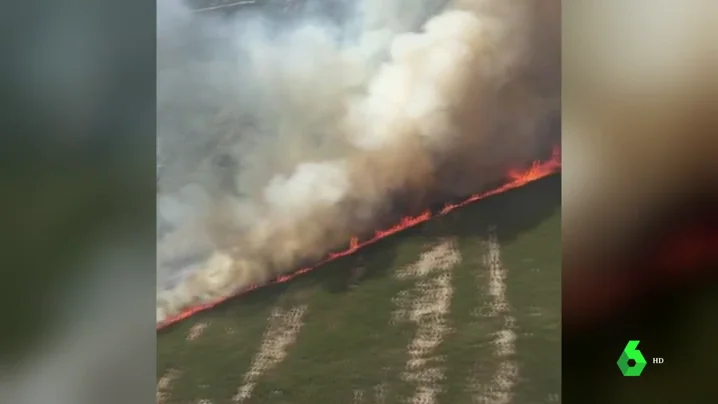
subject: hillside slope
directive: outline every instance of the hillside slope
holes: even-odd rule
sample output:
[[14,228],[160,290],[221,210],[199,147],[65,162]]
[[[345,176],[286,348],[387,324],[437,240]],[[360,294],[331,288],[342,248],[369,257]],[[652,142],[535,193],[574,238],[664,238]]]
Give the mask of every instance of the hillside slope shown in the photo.
[[298,404],[393,403],[407,402],[424,404],[503,403],[560,403],[560,267],[561,253],[560,212],[560,176],[556,175],[477,203],[397,235],[284,284],[270,286],[231,301],[164,330],[158,336],[158,403],[234,403]]

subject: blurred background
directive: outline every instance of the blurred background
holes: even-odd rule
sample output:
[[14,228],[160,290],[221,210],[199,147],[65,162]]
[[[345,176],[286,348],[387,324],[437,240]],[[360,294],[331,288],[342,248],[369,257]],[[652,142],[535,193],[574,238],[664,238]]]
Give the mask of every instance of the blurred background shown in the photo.
[[[563,3],[564,77],[563,145],[564,311],[564,402],[714,402],[718,392],[714,379],[718,365],[718,325],[713,316],[718,308],[716,196],[718,149],[716,88],[718,3],[698,0],[574,0]],[[69,2],[13,2],[2,11],[0,94],[5,97],[1,157],[3,268],[0,297],[6,315],[0,330],[0,403],[142,403],[154,400],[155,380],[154,276],[155,220],[155,4],[141,1],[109,2],[76,0]],[[615,364],[628,339],[639,339],[645,357],[664,357],[663,365],[648,365],[641,378],[623,378]]]
[[0,403],[72,404],[107,403],[125,404],[150,402],[155,386],[155,333],[154,326],[155,242],[154,209],[155,191],[155,6],[153,2],[111,2],[78,0],[65,3],[41,2],[13,2],[3,6],[0,18],[3,33],[0,37],[0,93],[3,97],[0,184],[2,191],[1,237],[2,275],[0,282],[0,302],[6,310],[0,329]]
[[[718,188],[717,77],[718,46],[716,41],[717,3],[701,1],[673,1],[608,0],[563,2],[563,189],[562,220],[564,253],[563,266],[563,385],[565,402],[714,402],[718,394],[713,378],[718,368],[718,349],[715,344],[718,328],[712,314],[718,309],[718,229],[716,192]],[[628,340],[640,340],[639,348],[649,362],[641,377],[623,377],[615,364]],[[663,365],[651,365],[652,357],[664,357]]]

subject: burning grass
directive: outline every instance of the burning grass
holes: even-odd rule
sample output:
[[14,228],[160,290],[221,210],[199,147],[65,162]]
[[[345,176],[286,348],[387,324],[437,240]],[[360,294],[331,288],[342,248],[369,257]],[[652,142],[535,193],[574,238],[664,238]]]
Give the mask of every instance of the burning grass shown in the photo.
[[185,319],[195,314],[212,308],[230,299],[267,285],[287,282],[298,276],[309,272],[327,263],[352,254],[363,248],[387,237],[437,217],[443,216],[457,209],[488,197],[521,187],[527,184],[560,171],[561,165],[560,149],[556,146],[550,160],[534,162],[527,170],[512,170],[507,173],[505,184],[494,189],[485,192],[474,194],[462,201],[457,203],[444,205],[438,212],[434,213],[429,209],[415,216],[404,217],[395,225],[383,230],[377,230],[372,237],[362,241],[357,237],[352,238],[349,242],[348,248],[342,251],[330,253],[325,258],[314,265],[302,268],[289,274],[279,276],[267,283],[259,285],[253,285],[232,296],[224,297],[211,302],[191,307],[174,316],[168,318],[157,326],[158,330]]
[[[182,377],[172,386],[167,403],[228,402],[236,394],[262,345],[274,308],[286,309],[307,304],[306,323],[283,361],[260,377],[248,403],[350,403],[359,394],[362,404],[399,403],[415,394],[416,384],[402,380],[408,360],[407,347],[418,334],[418,325],[410,321],[392,322],[398,299],[406,291],[410,303],[421,295],[417,285],[438,275],[434,269],[427,279],[414,278],[400,279],[397,274],[420,261],[420,257],[445,241],[453,241],[463,259],[452,268],[452,299],[447,321],[453,331],[447,332],[431,358],[441,357],[445,379],[430,385],[441,389],[437,403],[467,403],[492,397],[492,392],[507,392],[493,386],[515,364],[521,375],[510,389],[513,403],[560,401],[560,209],[560,173],[457,210],[453,214],[431,220],[290,281],[265,287],[166,329],[158,334],[158,379],[170,369],[182,370]],[[515,318],[515,354],[500,357],[497,344],[505,341],[506,316]],[[501,274],[489,267],[492,233],[500,245]],[[495,292],[503,290],[511,312],[494,314]],[[357,287],[346,287],[352,268],[365,267],[367,272]],[[211,324],[199,339],[190,342],[185,339],[197,323]]]

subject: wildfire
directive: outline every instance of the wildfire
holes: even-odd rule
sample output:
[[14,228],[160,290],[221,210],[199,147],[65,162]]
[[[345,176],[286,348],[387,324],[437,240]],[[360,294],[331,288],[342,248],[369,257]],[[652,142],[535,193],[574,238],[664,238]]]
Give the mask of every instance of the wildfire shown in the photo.
[[289,274],[280,276],[265,284],[254,285],[234,295],[221,298],[212,302],[191,307],[179,314],[164,321],[157,326],[158,330],[187,318],[199,312],[210,309],[231,298],[239,296],[264,286],[286,282],[298,276],[311,271],[329,262],[354,253],[360,249],[401,231],[425,222],[433,218],[445,215],[454,210],[482,199],[524,186],[529,183],[540,179],[560,171],[561,163],[560,148],[555,147],[551,158],[545,161],[534,162],[527,170],[512,170],[507,173],[507,181],[504,185],[489,191],[472,195],[463,201],[455,204],[446,204],[439,212],[434,214],[429,210],[415,216],[404,217],[395,225],[386,229],[376,231],[373,237],[361,242],[358,237],[350,238],[348,249],[338,252],[329,253],[327,257],[310,267],[303,268]]

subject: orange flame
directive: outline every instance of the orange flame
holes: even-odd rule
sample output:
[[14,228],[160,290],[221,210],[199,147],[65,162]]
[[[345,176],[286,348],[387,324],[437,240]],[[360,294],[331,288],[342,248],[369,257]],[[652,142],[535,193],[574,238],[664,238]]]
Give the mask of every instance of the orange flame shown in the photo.
[[508,182],[501,186],[489,191],[472,195],[463,201],[455,204],[446,204],[438,213],[434,214],[428,210],[416,216],[403,217],[397,224],[387,229],[376,231],[373,237],[362,242],[356,237],[350,238],[349,247],[344,251],[329,253],[327,257],[310,267],[303,268],[289,274],[280,276],[265,284],[253,285],[234,295],[220,298],[211,302],[191,307],[177,315],[169,318],[157,326],[158,330],[185,319],[199,312],[210,309],[231,298],[239,296],[264,286],[286,282],[298,276],[311,271],[329,262],[354,253],[360,249],[401,231],[415,226],[436,217],[443,216],[454,210],[482,199],[524,186],[529,183],[543,178],[560,171],[561,165],[560,148],[555,147],[551,159],[544,161],[536,161],[526,170],[510,170],[506,175]]

